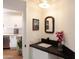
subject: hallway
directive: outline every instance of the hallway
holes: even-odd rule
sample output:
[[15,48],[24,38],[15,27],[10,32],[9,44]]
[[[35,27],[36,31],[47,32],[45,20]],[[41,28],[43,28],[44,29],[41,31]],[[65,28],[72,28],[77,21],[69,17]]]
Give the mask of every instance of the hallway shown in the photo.
[[3,52],[3,57],[4,55],[3,59],[22,59],[22,56],[19,56],[17,51],[14,49],[4,49]]

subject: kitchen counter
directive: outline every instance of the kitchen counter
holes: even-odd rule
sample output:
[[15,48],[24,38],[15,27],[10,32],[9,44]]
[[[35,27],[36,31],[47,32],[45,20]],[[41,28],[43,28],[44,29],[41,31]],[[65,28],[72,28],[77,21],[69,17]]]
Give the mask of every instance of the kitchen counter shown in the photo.
[[22,36],[22,34],[2,34],[6,36],[6,35],[11,36]]

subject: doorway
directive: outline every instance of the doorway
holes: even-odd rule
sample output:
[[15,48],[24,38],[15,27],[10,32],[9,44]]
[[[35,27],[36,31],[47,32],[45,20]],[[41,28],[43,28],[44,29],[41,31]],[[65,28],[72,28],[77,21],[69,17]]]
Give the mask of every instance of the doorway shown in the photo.
[[[23,29],[22,40],[22,53],[23,59],[28,59],[27,56],[26,52],[27,53],[26,49],[27,50],[26,46],[25,48],[26,42],[26,1],[18,0],[3,0],[3,8],[11,10],[19,11],[22,15],[23,21],[22,19],[23,24],[21,25],[23,25]],[[16,22],[18,23],[17,20]],[[17,31],[16,29],[15,31]],[[16,25],[15,26],[16,28]]]
[[2,58],[7,59],[13,59],[11,58],[16,59],[23,59],[22,54],[22,37],[23,31],[23,27],[22,22],[23,24],[22,19],[23,21],[22,17],[22,13],[18,11],[9,9],[4,9],[3,19],[4,17],[3,22],[3,55],[4,57]]

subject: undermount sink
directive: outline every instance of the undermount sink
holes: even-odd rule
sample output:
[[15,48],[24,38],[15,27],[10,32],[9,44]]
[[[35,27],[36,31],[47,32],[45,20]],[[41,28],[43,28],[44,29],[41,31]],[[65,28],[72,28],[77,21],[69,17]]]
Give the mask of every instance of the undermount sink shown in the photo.
[[52,45],[45,43],[41,43],[37,45],[39,46],[47,48],[51,46],[52,46]]

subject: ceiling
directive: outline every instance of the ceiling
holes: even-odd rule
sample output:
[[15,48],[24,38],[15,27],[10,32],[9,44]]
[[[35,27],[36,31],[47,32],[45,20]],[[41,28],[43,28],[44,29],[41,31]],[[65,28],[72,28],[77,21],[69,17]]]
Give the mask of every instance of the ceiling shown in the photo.
[[36,4],[38,4],[44,1],[46,1],[51,5],[60,1],[61,0],[25,0],[28,2],[26,3],[31,2],[32,2]]

